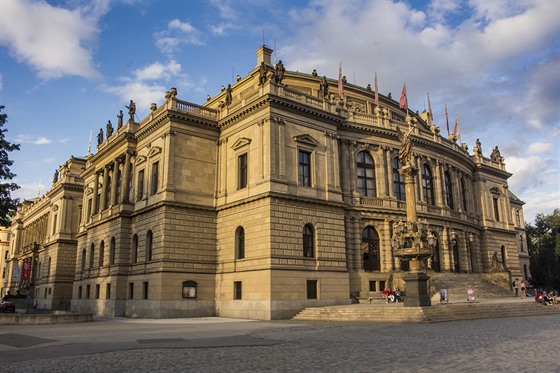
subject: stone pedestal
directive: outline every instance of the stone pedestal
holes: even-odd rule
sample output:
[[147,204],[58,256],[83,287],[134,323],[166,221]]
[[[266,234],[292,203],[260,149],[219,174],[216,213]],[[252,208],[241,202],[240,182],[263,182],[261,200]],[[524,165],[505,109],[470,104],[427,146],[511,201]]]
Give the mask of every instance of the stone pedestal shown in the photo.
[[415,272],[411,273],[408,273],[403,276],[406,286],[406,294],[404,298],[404,307],[418,307],[431,306],[431,301],[430,297],[428,293],[428,282],[429,276],[422,272]]

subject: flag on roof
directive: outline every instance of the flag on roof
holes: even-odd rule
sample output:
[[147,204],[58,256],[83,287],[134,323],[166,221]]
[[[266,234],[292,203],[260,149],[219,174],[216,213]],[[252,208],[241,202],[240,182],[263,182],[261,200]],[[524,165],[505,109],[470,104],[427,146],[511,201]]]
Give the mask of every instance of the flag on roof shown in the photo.
[[343,96],[343,89],[342,72],[342,66],[340,61],[339,69],[338,86],[338,94],[341,99]]
[[458,117],[458,113],[456,116],[456,120],[453,132],[453,134],[455,137],[460,139],[460,126]]
[[445,108],[446,122],[448,137],[450,133],[449,125],[448,112],[447,106],[445,103]]
[[432,124],[433,120],[433,115],[431,106],[429,93],[427,93],[428,105],[429,117],[429,123]]
[[404,83],[400,99],[399,104],[399,108],[407,110],[408,108],[407,97],[406,86],[406,82],[404,82]]
[[378,91],[377,74],[375,71],[374,83],[375,95],[375,105],[378,106],[379,106]]

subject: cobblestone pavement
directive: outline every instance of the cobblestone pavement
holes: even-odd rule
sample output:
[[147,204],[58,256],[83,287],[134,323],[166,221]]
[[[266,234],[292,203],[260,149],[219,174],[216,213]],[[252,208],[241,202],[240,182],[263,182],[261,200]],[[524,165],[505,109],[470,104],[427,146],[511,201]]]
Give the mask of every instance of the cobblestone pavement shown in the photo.
[[[560,315],[522,317],[460,321],[430,324],[387,324],[296,322],[290,321],[239,323],[235,326],[224,322],[223,328],[235,328],[239,335],[219,336],[213,331],[208,338],[185,340],[180,338],[158,339],[157,323],[152,324],[156,329],[145,329],[144,339],[138,339],[123,350],[17,362],[2,365],[2,355],[16,349],[0,351],[0,372],[198,372],[410,372],[560,372],[559,358],[560,352]],[[0,338],[7,337],[5,333],[0,329]],[[137,328],[147,327],[139,322]],[[221,325],[208,324],[217,329]],[[246,326],[247,332],[239,331]]]

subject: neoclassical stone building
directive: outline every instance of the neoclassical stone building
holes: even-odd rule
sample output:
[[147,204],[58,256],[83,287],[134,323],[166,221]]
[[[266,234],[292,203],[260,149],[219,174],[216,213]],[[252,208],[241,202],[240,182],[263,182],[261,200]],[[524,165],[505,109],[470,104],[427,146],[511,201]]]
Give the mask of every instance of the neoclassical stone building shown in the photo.
[[34,200],[22,202],[12,220],[9,252],[4,254],[5,266],[5,274],[2,279],[2,292],[3,296],[9,290],[12,295],[19,293],[31,300],[37,300],[39,308],[70,310],[70,306],[76,262],[77,233],[80,219],[83,190],[83,182],[81,175],[85,168],[85,159],[72,157],[56,170],[50,191]]
[[433,257],[424,266],[429,275],[436,276],[438,272],[459,272],[486,276],[507,287],[513,278],[529,275],[523,271],[527,258],[521,201],[508,190],[509,174],[500,156],[487,157],[476,149],[471,155],[464,144],[443,137],[425,113],[405,112],[390,96],[380,95],[377,105],[373,90],[345,83],[343,97],[339,97],[337,81],[311,74],[284,71],[282,63],[272,66],[270,49],[264,46],[257,50],[257,67],[201,106],[180,100],[172,88],[159,108],[153,103],[149,116],[136,123],[132,101],[129,119],[99,135],[96,153],[87,157],[82,174],[83,184],[78,222],[71,310],[93,312],[98,315],[160,318],[169,317],[220,316],[259,319],[289,318],[305,307],[349,303],[361,294],[403,285],[402,274],[407,271],[407,263],[395,258],[391,247],[392,223],[406,218],[404,180],[400,173],[398,128],[412,131],[414,165],[419,169],[416,184],[418,217],[427,220],[438,239]]

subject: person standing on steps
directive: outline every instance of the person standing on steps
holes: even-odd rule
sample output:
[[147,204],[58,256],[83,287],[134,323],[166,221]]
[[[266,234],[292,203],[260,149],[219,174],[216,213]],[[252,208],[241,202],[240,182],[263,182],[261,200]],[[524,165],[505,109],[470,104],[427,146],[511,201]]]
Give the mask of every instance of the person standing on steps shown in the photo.
[[519,281],[517,277],[513,282],[512,284],[515,290],[515,296],[518,297],[519,295],[518,296],[519,288]]
[[520,284],[521,292],[521,299],[527,298],[526,297],[526,284],[524,279],[522,279]]

